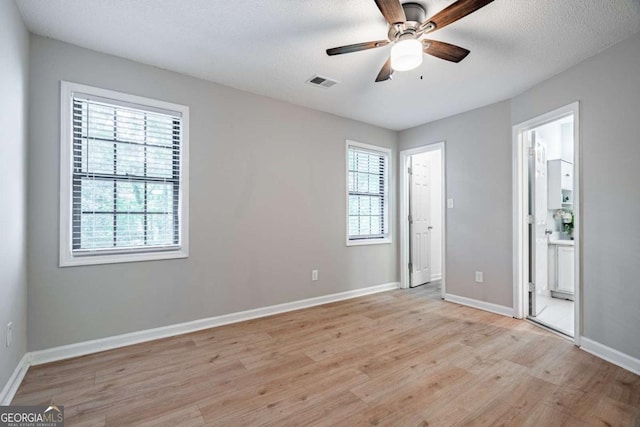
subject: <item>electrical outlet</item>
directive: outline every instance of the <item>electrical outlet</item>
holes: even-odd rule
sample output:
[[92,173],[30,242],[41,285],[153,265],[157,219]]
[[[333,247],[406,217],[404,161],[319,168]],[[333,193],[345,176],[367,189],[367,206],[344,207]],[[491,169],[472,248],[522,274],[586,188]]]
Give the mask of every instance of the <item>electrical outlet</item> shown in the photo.
[[318,270],[312,270],[312,281],[317,281],[318,279]]
[[447,208],[452,209],[454,208],[454,200],[453,198],[449,198],[448,200],[447,198]]
[[12,322],[10,322],[7,324],[6,331],[6,347],[8,348],[11,346],[12,342],[12,326],[13,328]]
[[476,271],[475,274],[475,282],[479,283],[483,283],[483,272],[479,271]]

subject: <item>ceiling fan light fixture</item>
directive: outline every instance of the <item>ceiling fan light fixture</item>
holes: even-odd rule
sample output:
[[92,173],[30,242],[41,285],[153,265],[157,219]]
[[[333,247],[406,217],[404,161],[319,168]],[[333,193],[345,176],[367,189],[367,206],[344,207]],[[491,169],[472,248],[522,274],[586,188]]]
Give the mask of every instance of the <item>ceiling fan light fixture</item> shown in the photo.
[[406,71],[414,69],[421,65],[423,58],[422,44],[418,39],[409,39],[401,40],[394,44],[391,50],[391,67],[396,71]]

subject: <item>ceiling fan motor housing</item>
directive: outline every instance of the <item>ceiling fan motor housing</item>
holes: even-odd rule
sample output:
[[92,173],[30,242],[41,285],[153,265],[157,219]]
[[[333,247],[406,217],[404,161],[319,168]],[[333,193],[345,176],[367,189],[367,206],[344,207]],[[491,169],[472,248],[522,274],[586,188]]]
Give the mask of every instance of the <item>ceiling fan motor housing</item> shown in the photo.
[[413,2],[403,3],[402,5],[406,18],[406,22],[391,25],[388,35],[390,41],[395,41],[410,37],[414,38],[420,26],[426,18],[426,9],[419,3]]
[[417,23],[422,23],[426,18],[426,11],[424,7],[419,3],[410,2],[402,4],[405,14],[407,21],[411,21]]

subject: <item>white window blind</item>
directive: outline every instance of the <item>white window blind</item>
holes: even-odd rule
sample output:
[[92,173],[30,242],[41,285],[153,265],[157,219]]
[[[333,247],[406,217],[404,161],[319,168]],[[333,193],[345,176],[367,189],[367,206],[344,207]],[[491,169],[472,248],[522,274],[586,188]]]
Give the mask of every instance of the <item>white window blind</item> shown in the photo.
[[389,156],[387,151],[379,151],[364,147],[364,144],[355,145],[349,143],[347,164],[348,174],[348,240],[378,240],[388,238],[388,228],[388,168]]
[[180,208],[182,117],[179,113],[166,112],[156,108],[134,105],[75,92],[72,97],[72,133],[73,153],[72,176],[72,251],[74,255],[88,255],[100,253],[172,249],[178,248],[180,244]]

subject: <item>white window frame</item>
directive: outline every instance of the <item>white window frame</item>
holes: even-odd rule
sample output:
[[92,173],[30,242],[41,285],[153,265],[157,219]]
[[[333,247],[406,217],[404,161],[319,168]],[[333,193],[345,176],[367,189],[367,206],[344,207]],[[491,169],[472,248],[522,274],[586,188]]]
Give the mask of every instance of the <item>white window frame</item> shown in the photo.
[[[181,105],[104,89],[65,81],[61,81],[60,174],[60,236],[59,261],[60,267],[172,259],[189,257],[189,181],[189,107]],[[180,113],[182,122],[181,137],[179,207],[178,211],[179,221],[179,242],[176,248],[161,251],[156,248],[116,251],[100,254],[74,255],[72,245],[72,211],[73,145],[72,109],[73,110],[73,93],[80,93],[110,99],[117,103],[127,103],[145,107]]]
[[[345,149],[345,171],[346,207],[345,211],[346,225],[346,246],[360,246],[365,245],[388,244],[392,243],[392,234],[391,230],[393,222],[392,222],[390,205],[393,206],[391,187],[392,189],[391,177],[393,176],[392,171],[392,150],[388,148],[359,142],[351,140],[346,140]],[[385,237],[377,238],[350,238],[349,229],[349,147],[355,147],[386,155],[386,164],[384,180],[385,184],[384,193],[385,191],[385,202],[383,215],[384,227],[386,232]]]

